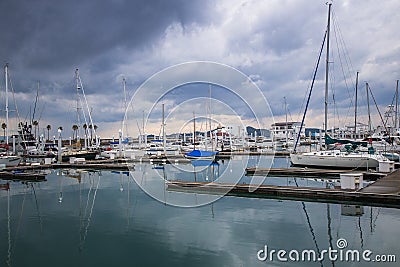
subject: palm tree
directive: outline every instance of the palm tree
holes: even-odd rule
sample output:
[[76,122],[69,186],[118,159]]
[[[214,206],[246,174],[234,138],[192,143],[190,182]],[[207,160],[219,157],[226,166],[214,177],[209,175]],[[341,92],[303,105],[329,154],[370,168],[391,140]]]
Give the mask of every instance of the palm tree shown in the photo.
[[4,141],[6,138],[5,137],[5,133],[7,126],[7,125],[4,121],[1,126],[3,130]]
[[[98,128],[98,127],[99,126],[95,125],[93,126],[94,130],[95,134],[96,132]],[[96,135],[97,135],[97,134],[96,133]]]
[[39,124],[39,122],[35,120],[34,122],[33,120],[33,124],[35,132],[35,137],[36,139],[37,132],[37,128]]
[[49,140],[49,132],[51,129],[51,125],[47,125],[47,127],[46,127],[48,132],[48,136],[47,140]]
[[83,125],[84,130],[86,137],[87,135],[87,127],[88,127],[86,123],[84,124]]
[[93,136],[93,125],[91,124],[89,125],[90,133],[90,139],[92,142]]
[[[98,128],[97,124],[96,126],[95,124],[93,127],[94,129],[95,134]],[[96,136],[98,135],[96,133],[95,139],[96,137],[96,142],[97,142],[97,137]]]
[[73,133],[73,138],[72,136],[73,140],[76,132],[76,139],[77,137],[77,131],[79,127],[77,126],[79,125],[73,125],[72,127]]

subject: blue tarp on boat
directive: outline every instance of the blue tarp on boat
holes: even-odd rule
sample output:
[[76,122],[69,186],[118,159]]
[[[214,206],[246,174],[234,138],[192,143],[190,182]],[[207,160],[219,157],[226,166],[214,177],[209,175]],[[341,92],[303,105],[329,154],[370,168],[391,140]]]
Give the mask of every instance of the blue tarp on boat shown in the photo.
[[206,157],[210,157],[215,155],[218,154],[218,151],[208,151],[198,150],[194,150],[186,154],[186,156],[191,157],[199,157],[197,158]]

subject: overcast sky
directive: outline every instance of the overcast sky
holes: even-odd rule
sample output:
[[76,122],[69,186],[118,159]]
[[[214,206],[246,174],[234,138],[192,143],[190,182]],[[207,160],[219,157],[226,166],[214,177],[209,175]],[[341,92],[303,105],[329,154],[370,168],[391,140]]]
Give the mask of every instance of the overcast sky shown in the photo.
[[[41,129],[50,124],[54,130],[60,125],[66,129],[66,136],[70,134],[72,125],[77,123],[76,102],[75,69],[78,68],[94,123],[99,126],[98,132],[102,137],[116,136],[124,116],[124,100],[122,77],[126,78],[128,101],[133,96],[138,87],[150,77],[168,67],[191,61],[212,61],[230,66],[249,76],[260,89],[268,102],[275,121],[283,121],[285,116],[284,96],[288,102],[289,119],[300,120],[304,107],[304,99],[309,86],[326,27],[327,17],[326,0],[268,1],[223,0],[217,1],[193,0],[97,1],[1,0],[0,5],[0,59],[3,65],[8,64],[20,116],[24,120],[33,114],[37,87],[40,80],[39,98],[34,118],[39,120]],[[396,0],[374,1],[333,1],[332,14],[331,49],[330,126],[340,126],[351,123],[354,105],[355,72],[360,71],[359,85],[360,89],[359,107],[360,120],[366,117],[365,81],[369,83],[382,112],[387,104],[391,104],[395,90],[396,82],[399,78],[400,38],[398,31],[400,2]],[[221,87],[212,86],[212,96],[217,102],[212,104],[213,116],[225,124],[238,124],[228,118],[233,116],[240,117],[243,124],[251,123],[251,118],[240,108],[243,104]],[[307,127],[322,127],[324,90],[324,52],[314,89],[306,122]],[[168,114],[183,102],[194,97],[207,97],[209,85],[205,84],[179,88],[164,98]],[[187,122],[194,113],[205,116],[204,100],[200,102],[182,106],[179,113]],[[137,119],[131,131],[135,135],[143,113],[136,98],[129,116]],[[166,122],[172,132],[182,129],[182,123],[170,120]],[[217,105],[218,100],[235,111],[224,115],[224,105]],[[146,131],[154,132],[161,123],[161,119]],[[261,126],[268,128],[273,118],[266,118]],[[4,76],[1,83],[2,106],[4,102]],[[378,117],[376,109],[371,108],[374,118]],[[243,99],[255,93],[248,91]],[[374,126],[380,122],[375,118]]]

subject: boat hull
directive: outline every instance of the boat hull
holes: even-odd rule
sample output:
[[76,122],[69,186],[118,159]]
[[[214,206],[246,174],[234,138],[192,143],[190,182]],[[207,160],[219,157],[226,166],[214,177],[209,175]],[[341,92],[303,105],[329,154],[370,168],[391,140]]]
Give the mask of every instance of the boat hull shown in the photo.
[[0,159],[0,164],[4,164],[7,167],[11,167],[18,166],[22,159],[21,157],[17,156],[1,156]]
[[211,161],[215,160],[215,156],[219,153],[215,151],[194,150],[190,152],[185,154],[184,157],[191,160],[213,160]]
[[198,160],[213,161],[215,160],[215,155],[213,156],[202,156],[198,157],[194,156],[189,156],[185,155],[185,158],[192,160]]
[[333,168],[356,169],[363,169],[378,168],[380,160],[386,160],[382,157],[374,155],[362,154],[342,154],[336,155],[336,153],[325,153],[321,154],[317,152],[318,153],[290,154],[292,166],[314,167],[317,168]]
[[0,164],[5,164],[7,168],[8,167],[13,167],[18,166],[22,159],[21,157],[17,156],[2,156],[4,157],[0,157]]
[[[121,157],[130,159],[131,158],[143,157],[146,154],[144,150],[134,149],[129,149],[125,150],[122,150],[121,155]],[[111,155],[115,155],[113,156],[115,157],[119,156],[120,152],[117,150],[110,150],[106,151],[102,151],[100,155],[106,158],[111,158]]]
[[95,159],[98,152],[91,151],[89,152],[81,152],[63,153],[62,156],[62,161],[65,162],[69,161],[71,157],[79,158],[83,158],[86,160],[93,160]]

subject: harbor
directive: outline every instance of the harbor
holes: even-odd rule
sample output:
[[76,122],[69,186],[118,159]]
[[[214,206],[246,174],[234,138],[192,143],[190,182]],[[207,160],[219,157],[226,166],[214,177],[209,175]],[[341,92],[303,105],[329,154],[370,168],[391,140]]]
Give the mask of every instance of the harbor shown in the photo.
[[398,23],[400,2],[392,1],[360,3],[356,1],[264,1],[258,0],[174,1],[104,1],[93,3],[73,0],[54,3],[38,0],[34,2],[3,1],[0,10],[1,43],[0,60],[0,267],[134,266],[213,267],[275,266],[279,267],[398,266],[400,259],[400,145],[399,48]]
[[[35,265],[50,261],[46,257],[36,257],[42,254],[39,249],[25,249],[30,246],[26,240],[35,239],[38,245],[63,240],[58,248],[49,248],[55,258],[49,262],[56,262],[66,256],[59,247],[69,250],[65,263],[69,265],[94,260],[90,252],[93,248],[102,254],[110,253],[121,258],[121,263],[128,263],[126,256],[133,250],[141,255],[136,261],[151,264],[146,249],[156,246],[160,252],[172,252],[171,247],[178,240],[180,249],[175,252],[173,257],[162,254],[159,258],[171,264],[178,262],[183,256],[182,248],[193,245],[193,240],[199,243],[193,253],[200,259],[220,246],[215,236],[227,231],[231,233],[218,251],[224,251],[223,246],[228,245],[233,254],[244,258],[240,261],[257,265],[257,259],[244,255],[257,253],[259,244],[267,241],[272,245],[284,235],[295,235],[301,232],[299,246],[305,244],[311,247],[329,245],[329,233],[347,237],[350,247],[357,248],[368,242],[369,246],[376,245],[375,253],[397,253],[393,249],[397,243],[392,237],[397,230],[395,221],[389,235],[387,221],[399,215],[398,192],[374,191],[372,182],[363,189],[370,188],[371,192],[327,188],[327,184],[332,185],[338,178],[269,176],[257,189],[250,187],[252,176],[243,175],[238,183],[234,184],[227,194],[221,195],[230,185],[219,184],[218,180],[225,172],[231,177],[237,175],[240,169],[234,168],[243,160],[243,156],[239,156],[223,162],[205,167],[194,166],[190,163],[156,164],[137,161],[131,171],[119,170],[49,167],[44,181],[33,181],[21,179],[0,180],[0,208],[5,212],[0,215],[1,226],[6,230],[0,233],[1,240],[10,240],[10,254],[0,254],[2,260],[12,259],[13,264],[27,265],[27,257],[32,257],[28,262]],[[287,158],[276,158],[271,168],[283,169]],[[197,205],[213,200],[213,196],[219,200],[195,208],[184,209],[175,205]],[[385,181],[398,180],[399,170],[377,181]],[[251,156],[246,165],[251,166],[258,162],[267,162],[257,156]],[[107,264],[116,263],[114,258],[100,256],[96,258]],[[384,246],[373,241],[377,235],[387,240]],[[155,243],[146,241],[149,234],[156,235]],[[207,227],[203,234],[198,235],[196,229]],[[8,242],[3,243],[0,250],[8,249]],[[148,196],[151,192],[160,202]],[[198,171],[188,173],[186,168],[194,170]],[[115,218],[112,222],[107,217]]]
[[[218,182],[200,182],[192,180],[170,180],[166,175],[165,180],[168,190],[174,190],[193,193],[216,194],[223,192],[229,195],[254,198],[278,198],[296,200],[354,204],[366,204],[399,208],[400,184],[400,170],[394,170],[388,173],[374,171],[316,169],[292,167],[287,168],[277,167],[264,168],[260,167],[247,167],[243,170],[237,170],[244,172],[244,177],[261,177],[275,179],[288,177],[295,180],[294,186],[280,185],[255,185],[237,181],[237,184],[219,183],[218,178],[221,174],[217,175],[212,179]],[[181,156],[164,157],[155,156],[135,159],[106,159],[83,161],[72,160],[68,163],[59,163],[43,164],[35,163],[13,167],[8,167],[0,173],[1,179],[19,181],[44,181],[46,175],[43,171],[63,170],[74,169],[88,171],[124,171],[128,174],[135,171],[135,165],[146,164],[164,170],[167,165],[177,169],[189,166],[193,167],[196,174],[196,161],[192,161]],[[229,166],[240,159],[249,161],[249,157],[262,161],[272,160],[271,156],[252,156],[240,154],[228,159],[217,161],[213,164],[209,162],[202,166],[199,172],[203,172],[221,164]],[[343,187],[342,177],[348,176],[361,175],[363,181],[369,182],[353,191]],[[296,179],[309,179],[332,183],[334,187],[323,188],[319,186],[315,188],[298,186]],[[289,159],[287,157],[279,157],[280,161]],[[255,186],[257,190],[252,190]]]
[[377,207],[387,207],[400,208],[400,169],[357,191],[345,190],[338,188],[313,188],[293,186],[266,186],[264,185],[256,186],[249,184],[242,184],[230,185],[215,183],[193,182],[168,181],[168,189],[182,192],[186,192],[208,194],[226,193],[226,188],[229,188],[228,195],[232,196],[256,198],[267,198],[314,202],[331,203],[353,205],[369,205]]

